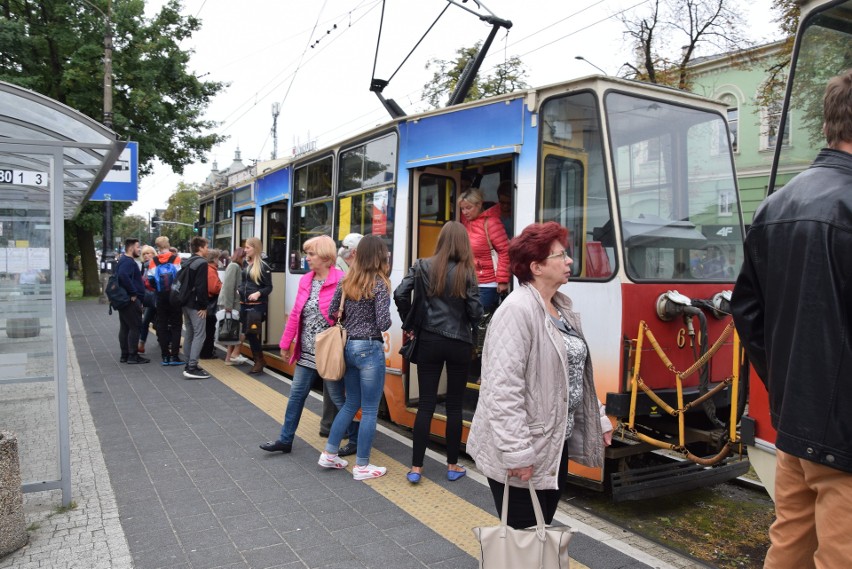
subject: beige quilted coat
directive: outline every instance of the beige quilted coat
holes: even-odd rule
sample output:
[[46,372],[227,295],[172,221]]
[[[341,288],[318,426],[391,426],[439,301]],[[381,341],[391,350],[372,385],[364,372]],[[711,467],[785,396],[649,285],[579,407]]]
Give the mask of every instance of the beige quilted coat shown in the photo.
[[[568,398],[566,352],[561,334],[551,321],[539,292],[531,285],[521,285],[504,300],[489,324],[484,346],[480,395],[465,449],[474,459],[479,469],[488,477],[503,482],[508,469],[534,466],[532,479],[535,489],[556,489],[558,469],[566,431]],[[576,409],[574,430],[569,440],[569,455],[572,460],[590,467],[603,467],[604,448],[603,432],[612,430],[612,426],[605,414],[595,392],[591,359],[587,356],[583,377],[583,403]],[[558,291],[552,301],[567,322],[582,335],[579,316],[571,310],[571,299]],[[525,486],[518,478],[510,478],[510,485]]]

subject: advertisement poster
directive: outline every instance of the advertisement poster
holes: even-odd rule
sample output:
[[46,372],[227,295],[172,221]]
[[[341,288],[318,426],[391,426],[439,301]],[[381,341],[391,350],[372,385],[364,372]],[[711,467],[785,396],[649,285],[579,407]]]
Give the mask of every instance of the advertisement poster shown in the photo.
[[352,198],[350,197],[340,198],[339,207],[339,223],[338,227],[339,233],[338,241],[342,241],[344,237],[350,233],[351,223],[351,206]]
[[372,235],[385,236],[387,233],[387,218],[388,190],[376,192],[373,197],[372,208],[373,206]]

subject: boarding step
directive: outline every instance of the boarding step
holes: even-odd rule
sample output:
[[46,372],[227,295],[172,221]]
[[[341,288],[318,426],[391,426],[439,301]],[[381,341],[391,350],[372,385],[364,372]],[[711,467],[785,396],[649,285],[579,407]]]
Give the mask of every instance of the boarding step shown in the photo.
[[713,467],[705,467],[689,461],[682,461],[642,468],[637,468],[622,472],[611,473],[612,496],[615,502],[638,500],[670,495],[680,492],[726,482],[746,473],[750,465],[748,460],[737,456],[728,459]]

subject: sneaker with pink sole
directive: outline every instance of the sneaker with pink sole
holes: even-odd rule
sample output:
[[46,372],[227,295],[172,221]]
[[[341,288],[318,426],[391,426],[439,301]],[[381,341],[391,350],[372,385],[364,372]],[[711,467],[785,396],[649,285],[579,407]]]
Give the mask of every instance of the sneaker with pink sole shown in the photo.
[[370,464],[363,466],[356,465],[353,469],[353,478],[356,480],[363,480],[381,477],[386,474],[387,470],[386,467],[382,467]]
[[348,465],[348,461],[345,460],[336,455],[330,455],[325,452],[322,452],[318,461],[318,463],[321,467],[335,469],[343,469]]

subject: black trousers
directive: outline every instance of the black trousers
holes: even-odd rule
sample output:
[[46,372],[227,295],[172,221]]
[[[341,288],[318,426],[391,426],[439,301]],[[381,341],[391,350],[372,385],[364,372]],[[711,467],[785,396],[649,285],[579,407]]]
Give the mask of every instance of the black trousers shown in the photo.
[[[536,526],[536,520],[530,493],[527,486],[521,488],[510,485],[509,494],[508,517],[507,523],[511,528],[520,529]],[[558,489],[542,490],[535,490],[542,510],[545,523],[550,525],[555,514],[563,490],[567,483],[567,475],[568,451],[566,442],[563,448],[558,474]],[[489,483],[495,502],[498,518],[501,514],[504,488],[503,481],[498,481],[488,478]]]
[[215,348],[214,344],[215,340],[216,316],[218,295],[211,298],[208,306],[206,320],[206,337],[200,353],[200,358],[213,358],[215,355]]
[[156,316],[156,327],[157,337],[161,352],[163,357],[172,356],[178,356],[180,351],[180,346],[182,322],[182,310],[171,305],[167,294],[158,296]]
[[471,358],[472,344],[452,339],[426,331],[421,331],[417,339],[417,367],[419,391],[419,402],[413,430],[413,449],[412,466],[422,467],[430,431],[431,423],[437,402],[437,393],[442,370],[446,364],[447,373],[446,410],[447,414],[446,439],[447,464],[457,464],[462,432],[462,406]]
[[122,309],[118,311],[120,324],[119,333],[120,352],[122,357],[137,356],[140,329],[142,320],[142,305],[141,300],[137,298]]

